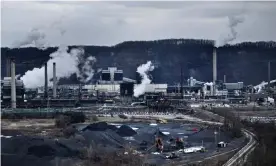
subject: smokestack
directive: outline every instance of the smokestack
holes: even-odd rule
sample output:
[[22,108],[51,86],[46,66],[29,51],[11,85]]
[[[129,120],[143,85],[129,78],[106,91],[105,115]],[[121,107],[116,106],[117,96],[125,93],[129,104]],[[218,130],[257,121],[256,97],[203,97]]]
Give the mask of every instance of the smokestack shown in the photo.
[[270,64],[270,60],[268,63],[268,89],[269,91],[268,92],[270,93],[270,85],[271,77],[270,79],[271,75],[270,71],[271,73],[270,66],[271,68]]
[[214,47],[213,52],[213,83],[215,83],[217,79],[217,60],[216,47]]
[[13,109],[16,108],[16,86],[15,71],[15,63],[14,59],[10,59],[11,71],[11,106]]
[[47,61],[45,64],[45,80],[44,93],[44,98],[46,99],[48,96],[48,81],[47,68]]
[[57,84],[56,71],[56,64],[54,61],[53,66],[53,98],[56,98],[56,94]]
[[181,95],[181,99],[183,99],[183,69],[181,64],[181,81],[180,79],[181,85],[181,89],[180,87]]
[[11,59],[8,57],[7,56],[6,63],[6,77],[10,77],[11,75]]
[[79,86],[78,97],[79,102],[80,101],[82,97],[82,92],[81,94],[82,90],[82,84],[80,82]]
[[213,52],[213,85],[214,87],[212,96],[213,95],[217,94],[216,93],[215,91],[216,87],[215,89],[217,77],[217,58],[216,47],[214,47]]
[[224,83],[226,83],[226,75],[224,75]]

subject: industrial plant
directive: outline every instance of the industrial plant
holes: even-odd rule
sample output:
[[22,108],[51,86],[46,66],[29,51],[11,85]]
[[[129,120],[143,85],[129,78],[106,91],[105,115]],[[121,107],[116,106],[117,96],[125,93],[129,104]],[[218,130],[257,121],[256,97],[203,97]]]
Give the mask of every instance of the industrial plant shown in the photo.
[[[268,82],[264,82],[257,86],[246,85],[242,82],[231,83],[227,82],[226,75],[224,76],[223,80],[217,80],[217,58],[216,47],[213,50],[213,78],[212,82],[203,82],[191,77],[185,81],[181,71],[179,83],[174,85],[162,84],[154,84],[150,82],[142,83],[141,81],[145,75],[136,72],[136,80],[124,77],[124,71],[116,68],[117,67],[110,67],[100,71],[100,79],[94,84],[86,84],[82,83],[73,85],[63,84],[65,85],[59,84],[56,75],[56,65],[63,65],[53,62],[52,77],[53,75],[52,82],[46,81],[49,80],[47,70],[47,63],[45,63],[44,68],[45,69],[44,78],[45,82],[43,87],[31,88],[25,88],[24,82],[15,76],[15,67],[14,59],[7,60],[7,76],[1,82],[1,108],[20,108],[65,107],[78,107],[91,105],[99,103],[115,103],[115,101],[128,99],[128,101],[145,101],[148,97],[146,96],[157,96],[157,99],[181,99],[197,101],[215,100],[225,103],[243,103],[243,104],[258,100],[260,98],[269,99],[270,104],[274,106],[273,92],[275,92],[276,81],[274,80]],[[141,85],[143,83],[142,91],[139,96],[135,96],[134,93],[135,89]],[[269,88],[272,93],[268,93]]]
[[[275,109],[275,98],[276,80],[269,80],[256,86],[246,85],[242,82],[227,82],[227,75],[221,81],[217,77],[217,57],[216,48],[213,48],[213,80],[209,82],[204,82],[192,77],[184,78],[182,68],[179,74],[180,79],[174,86],[166,83],[156,84],[151,81],[150,72],[154,70],[154,64],[150,61],[140,65],[134,73],[135,79],[125,77],[122,69],[112,66],[99,71],[100,78],[93,83],[65,84],[59,83],[58,70],[58,65],[63,65],[55,62],[47,63],[40,69],[40,83],[44,80],[44,85],[33,88],[26,88],[24,81],[15,75],[15,59],[11,58],[8,62],[7,76],[1,82],[1,105],[2,109],[1,116],[3,120],[18,119],[29,119],[33,121],[55,119],[55,126],[60,129],[58,139],[54,139],[57,135],[46,137],[44,133],[51,134],[48,129],[41,127],[36,128],[42,136],[37,139],[32,136],[10,136],[6,134],[0,137],[4,142],[4,152],[10,152],[12,141],[18,139],[24,139],[28,144],[24,146],[25,150],[16,151],[12,156],[27,151],[27,155],[53,157],[50,161],[56,161],[56,155],[62,160],[69,156],[76,159],[71,162],[90,161],[90,156],[83,156],[83,151],[87,151],[87,147],[91,148],[92,144],[96,144],[106,155],[112,152],[122,150],[122,155],[120,159],[127,155],[135,155],[135,159],[143,159],[143,163],[154,165],[166,165],[177,162],[196,163],[213,158],[215,162],[220,162],[220,156],[231,158],[227,161],[233,161],[235,157],[232,152],[245,156],[256,144],[253,133],[241,130],[238,121],[232,122],[225,120],[219,115],[212,112],[219,108],[230,109],[236,107],[245,107],[252,105],[265,106],[266,109]],[[267,123],[276,122],[274,117],[265,118],[248,116],[246,113],[239,118],[250,122],[261,121]],[[13,165],[9,159],[10,155],[4,155],[5,165]],[[40,158],[40,162],[51,164],[44,160]],[[90,78],[95,73],[86,73]],[[48,154],[48,147],[54,154]],[[98,118],[105,118],[100,123]],[[132,151],[126,151],[128,146]],[[40,151],[46,152],[40,155]],[[98,158],[104,158],[100,154]],[[133,159],[127,159],[128,163]],[[82,123],[87,121],[91,124]],[[28,124],[23,126],[32,126]],[[90,72],[94,71],[90,68]]]
[[276,4],[269,2],[239,2],[235,3],[201,2],[94,2],[10,2],[1,2],[2,43],[1,52],[1,128],[0,132],[1,142],[1,165],[6,166],[271,166],[276,165],[276,59],[275,24],[273,14]]

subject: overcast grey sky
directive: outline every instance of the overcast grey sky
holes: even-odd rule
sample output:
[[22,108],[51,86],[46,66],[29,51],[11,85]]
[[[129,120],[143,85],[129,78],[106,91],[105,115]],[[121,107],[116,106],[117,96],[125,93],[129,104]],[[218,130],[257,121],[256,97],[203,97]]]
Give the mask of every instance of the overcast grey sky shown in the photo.
[[[211,39],[216,40],[229,33],[228,22],[228,16],[240,16],[244,18],[244,22],[238,25],[236,29],[238,35],[235,42],[248,41],[271,40],[276,41],[276,2],[1,2],[1,24],[1,34],[2,46],[11,46],[14,42],[24,39],[32,29],[36,28],[45,33],[47,42],[53,45],[66,44],[73,45],[112,45],[129,40],[152,40],[170,38],[190,38]],[[64,36],[59,35],[61,30],[64,32]]]

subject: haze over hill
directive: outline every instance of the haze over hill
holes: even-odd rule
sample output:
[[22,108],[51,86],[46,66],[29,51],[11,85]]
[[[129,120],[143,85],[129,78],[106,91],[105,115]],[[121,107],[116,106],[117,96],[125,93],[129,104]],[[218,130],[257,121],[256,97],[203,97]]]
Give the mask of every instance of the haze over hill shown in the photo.
[[[84,83],[95,82],[99,76],[98,71],[106,67],[114,66],[124,70],[124,76],[134,78],[137,66],[151,60],[155,69],[151,72],[152,82],[174,84],[180,82],[180,69],[182,65],[185,80],[191,76],[202,81],[212,81],[212,52],[214,46],[218,47],[218,79],[222,79],[225,74],[228,82],[243,81],[247,84],[257,84],[267,79],[267,60],[275,61],[275,42],[255,42],[256,41],[275,41],[275,2],[141,2],[10,2],[4,1],[2,5],[2,35],[3,33],[2,44],[10,48],[1,48],[2,78],[5,74],[6,56],[15,56],[17,65],[16,72],[22,76],[21,78],[28,87],[36,87],[44,85],[44,70],[43,63],[48,62],[48,79],[52,77],[52,63],[57,62],[57,75],[60,83],[76,83],[80,81]],[[271,62],[271,79],[275,78],[275,63]],[[244,41],[251,41],[256,43],[245,43],[235,44]],[[70,79],[60,79],[65,77]]]
[[[165,39],[167,40],[145,41],[130,41],[121,43],[114,46],[83,46],[84,52],[84,59],[91,55],[96,57],[97,61],[93,66],[94,70],[114,66],[124,70],[124,76],[132,78],[135,78],[135,73],[137,66],[151,60],[156,67],[151,73],[154,83],[165,83],[174,84],[180,81],[180,66],[182,66],[185,81],[190,76],[202,81],[212,81],[212,54],[214,41],[210,40],[182,39]],[[267,80],[267,61],[276,61],[276,42],[245,42],[240,44],[230,45],[226,45],[217,49],[218,59],[218,79],[223,79],[223,75],[227,75],[227,81],[232,82],[243,81],[247,84],[257,84],[264,80]],[[2,57],[1,58],[1,64],[2,68],[1,72],[2,78],[5,74],[5,64],[7,55],[16,57],[16,74],[23,75],[27,70],[31,70],[35,67],[41,67],[45,61],[50,59],[49,55],[58,48],[49,48],[42,50],[31,48],[17,48],[13,49],[7,48],[1,48]],[[74,74],[68,79],[62,79],[60,83],[78,83],[76,75]],[[272,62],[271,69],[271,78],[276,78],[276,65]],[[99,77],[96,73],[93,78],[88,83],[92,82]]]

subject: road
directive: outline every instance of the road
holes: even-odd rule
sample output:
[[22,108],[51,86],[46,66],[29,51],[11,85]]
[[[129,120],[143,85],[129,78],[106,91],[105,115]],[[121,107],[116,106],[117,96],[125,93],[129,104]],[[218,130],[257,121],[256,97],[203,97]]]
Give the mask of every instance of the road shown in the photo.
[[241,162],[242,161],[241,158],[245,156],[245,161],[242,162],[246,162],[247,157],[249,153],[251,153],[257,144],[256,140],[253,138],[255,137],[254,133],[251,132],[247,130],[243,129],[243,131],[245,134],[248,139],[249,137],[249,141],[246,146],[245,146],[239,151],[222,166],[232,166],[236,164]]
[[[249,142],[241,149],[231,158],[222,166],[232,166],[236,164],[238,164],[243,161],[244,162],[246,162],[248,156],[253,150],[256,147],[257,143],[254,137],[255,137],[255,134],[245,129],[242,129],[242,130],[245,135],[249,140]],[[210,157],[205,157],[205,159],[217,157],[218,156],[223,154],[216,154]],[[209,121],[209,124],[214,124],[217,122],[213,122]],[[244,156],[244,160],[245,161],[241,160]],[[197,162],[201,162],[203,161],[199,161]],[[223,118],[222,116],[221,118]],[[228,152],[230,152],[229,150]],[[225,153],[227,153],[226,151]]]

